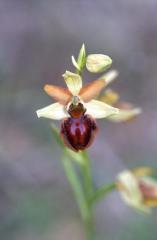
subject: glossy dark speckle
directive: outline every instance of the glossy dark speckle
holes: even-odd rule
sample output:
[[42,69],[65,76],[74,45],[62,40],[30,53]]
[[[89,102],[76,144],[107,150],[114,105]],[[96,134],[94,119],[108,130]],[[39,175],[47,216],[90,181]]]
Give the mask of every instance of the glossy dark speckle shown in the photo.
[[64,142],[66,146],[70,148],[75,151],[83,150],[90,146],[91,145],[93,141],[98,128],[97,127],[96,122],[91,116],[82,114],[82,116],[78,118],[74,118],[70,117],[64,120],[63,121],[61,127],[61,135]]

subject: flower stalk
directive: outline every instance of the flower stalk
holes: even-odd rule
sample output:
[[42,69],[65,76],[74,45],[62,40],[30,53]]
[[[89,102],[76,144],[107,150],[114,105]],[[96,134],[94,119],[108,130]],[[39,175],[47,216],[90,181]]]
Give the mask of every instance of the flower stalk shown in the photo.
[[83,152],[82,159],[83,160],[85,164],[83,164],[79,165],[81,171],[82,173],[83,183],[81,186],[81,182],[73,166],[72,167],[72,162],[70,158],[65,154],[68,152],[63,152],[62,164],[63,164],[66,175],[74,193],[76,201],[80,210],[80,214],[84,223],[86,234],[87,239],[90,240],[94,240],[94,225],[93,212],[93,208],[91,203],[89,200],[89,196],[93,190],[89,165],[89,160],[87,157],[86,152]]

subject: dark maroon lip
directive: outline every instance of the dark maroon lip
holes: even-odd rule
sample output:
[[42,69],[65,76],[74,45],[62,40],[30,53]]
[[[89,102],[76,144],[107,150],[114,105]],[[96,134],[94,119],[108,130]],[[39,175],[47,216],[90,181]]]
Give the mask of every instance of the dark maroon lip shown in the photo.
[[90,146],[92,144],[98,129],[96,122],[91,116],[87,115],[83,115],[79,118],[73,118],[71,117],[64,120],[63,121],[61,125],[61,136],[66,146],[70,148],[75,151],[84,150]]

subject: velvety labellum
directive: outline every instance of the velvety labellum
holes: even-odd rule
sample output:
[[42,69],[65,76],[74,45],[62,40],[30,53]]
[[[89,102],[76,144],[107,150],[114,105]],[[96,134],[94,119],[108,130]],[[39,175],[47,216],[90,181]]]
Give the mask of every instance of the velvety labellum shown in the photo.
[[96,122],[91,116],[87,115],[82,115],[81,117],[77,118],[70,117],[64,120],[63,121],[61,127],[61,135],[66,146],[67,146],[73,150],[76,151],[83,150],[90,146],[92,143],[94,139],[95,135],[97,131],[97,127]]

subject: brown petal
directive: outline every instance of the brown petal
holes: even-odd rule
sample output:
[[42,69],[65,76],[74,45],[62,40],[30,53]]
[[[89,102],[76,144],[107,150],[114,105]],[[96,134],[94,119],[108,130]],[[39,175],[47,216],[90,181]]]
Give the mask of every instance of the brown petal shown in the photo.
[[98,79],[89,84],[88,84],[80,90],[79,95],[82,99],[84,102],[88,102],[99,95],[99,94],[103,88],[107,86],[109,84],[118,76],[118,72],[116,70],[112,70],[103,75]]
[[100,92],[106,85],[106,82],[104,80],[98,79],[100,80],[96,80],[89,84],[85,85],[85,87],[84,87],[80,90],[79,95],[84,102],[88,102],[97,96]]
[[66,105],[70,100],[72,96],[69,90],[64,88],[53,85],[48,85],[47,83],[44,87],[44,91],[50,96],[54,98],[55,100],[64,105]]

